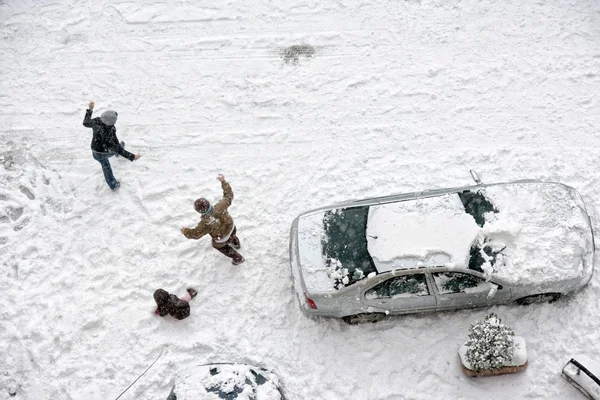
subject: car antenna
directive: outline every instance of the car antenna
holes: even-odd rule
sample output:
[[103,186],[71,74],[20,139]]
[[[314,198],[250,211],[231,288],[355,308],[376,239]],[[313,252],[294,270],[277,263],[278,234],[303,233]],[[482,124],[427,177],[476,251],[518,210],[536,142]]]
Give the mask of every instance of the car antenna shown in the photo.
[[115,400],[117,400],[128,390],[148,371],[158,360],[162,355],[164,350],[164,346],[161,350],[159,355],[158,356],[151,365],[128,386]]
[[470,170],[470,175],[471,173],[472,178],[475,182],[475,183],[479,185],[483,183],[482,182],[479,176],[476,171],[472,170]]

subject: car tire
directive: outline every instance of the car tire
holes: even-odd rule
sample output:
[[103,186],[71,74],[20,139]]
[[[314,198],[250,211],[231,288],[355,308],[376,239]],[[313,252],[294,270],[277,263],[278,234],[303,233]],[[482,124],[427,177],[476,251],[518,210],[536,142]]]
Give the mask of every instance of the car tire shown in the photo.
[[557,300],[561,297],[561,293],[545,293],[541,294],[527,296],[516,300],[516,303],[520,305],[527,305],[535,303],[542,303],[546,302],[551,303]]
[[346,316],[342,318],[346,323],[351,325],[355,325],[363,323],[375,323],[382,320],[386,317],[386,313],[361,313],[358,314]]

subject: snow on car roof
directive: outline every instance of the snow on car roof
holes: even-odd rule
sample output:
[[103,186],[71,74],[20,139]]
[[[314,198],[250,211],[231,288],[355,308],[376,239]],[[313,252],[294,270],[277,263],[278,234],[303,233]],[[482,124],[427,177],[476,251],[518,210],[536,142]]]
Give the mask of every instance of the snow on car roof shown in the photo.
[[422,266],[430,266],[467,267],[470,249],[480,230],[474,218],[467,213],[457,194],[453,193],[441,196],[370,206],[367,228],[368,249],[379,273],[397,269],[416,268]]
[[[503,252],[493,267],[493,275],[512,283],[541,284],[559,279],[579,278],[591,274],[592,264],[592,237],[583,201],[574,189],[558,183],[532,182],[487,185],[471,191],[490,203],[494,211],[478,214],[472,210],[468,214],[463,199],[456,193],[383,204],[374,204],[369,207],[365,232],[368,251],[378,274],[396,269],[416,268],[426,266],[445,266],[460,269],[468,267],[473,244],[491,243]],[[342,214],[343,209],[317,212],[302,216],[298,224],[300,262],[306,287],[314,292],[330,292],[349,284],[348,268],[338,260],[325,260],[323,244],[331,239],[326,231],[324,220],[328,214]],[[354,209],[367,210],[367,206]],[[486,272],[492,272],[491,265]]]

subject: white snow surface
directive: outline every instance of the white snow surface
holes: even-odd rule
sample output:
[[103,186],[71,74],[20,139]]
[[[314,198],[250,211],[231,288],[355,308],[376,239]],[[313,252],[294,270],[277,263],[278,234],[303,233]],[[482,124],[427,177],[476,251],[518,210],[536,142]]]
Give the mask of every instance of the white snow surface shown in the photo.
[[[475,169],[486,183],[526,178],[560,181],[580,190],[598,230],[596,201],[599,197],[600,3],[591,0],[538,2],[506,1],[335,1],[292,0],[282,3],[242,0],[234,2],[160,1],[0,0],[0,399],[114,399],[164,351],[162,357],[120,399],[166,399],[177,371],[191,370],[198,364],[235,361],[264,366],[279,375],[288,399],[575,399],[582,395],[559,375],[571,355],[582,353],[597,359],[600,351],[600,278],[597,272],[585,289],[571,298],[525,307],[512,306],[390,318],[374,325],[348,326],[339,320],[306,318],[292,294],[288,255],[288,231],[293,218],[303,211],[349,199],[469,184],[469,169]],[[455,352],[465,340],[471,323],[494,311],[527,341],[529,365],[524,373],[474,380],[463,375]],[[236,195],[231,208],[247,263],[235,267],[206,240],[185,240],[178,229],[198,222],[192,203],[200,195],[216,201],[221,195],[216,175],[224,173]],[[96,100],[96,115],[109,108],[119,112],[118,135],[141,159],[133,163],[120,158],[110,161],[122,187],[115,194],[109,190],[89,149],[91,132],[81,125],[88,101]],[[187,320],[155,317],[152,293],[158,287],[180,294],[190,285],[199,289]],[[280,54],[291,45],[311,45],[315,55],[285,62]]]

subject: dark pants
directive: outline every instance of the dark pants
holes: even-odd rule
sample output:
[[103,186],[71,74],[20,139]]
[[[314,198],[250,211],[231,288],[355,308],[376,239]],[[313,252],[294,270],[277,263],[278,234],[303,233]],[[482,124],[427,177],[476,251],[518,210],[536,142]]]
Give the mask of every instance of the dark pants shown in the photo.
[[118,187],[118,183],[113,174],[109,159],[109,157],[113,157],[114,153],[103,153],[92,151],[93,158],[101,164],[103,172],[106,182],[111,189],[114,190]]
[[244,258],[234,249],[240,247],[240,243],[239,239],[236,235],[237,229],[235,226],[230,237],[227,241],[222,243],[218,243],[213,240],[212,243],[213,248],[214,248],[226,256],[233,259],[234,262],[239,262]]

